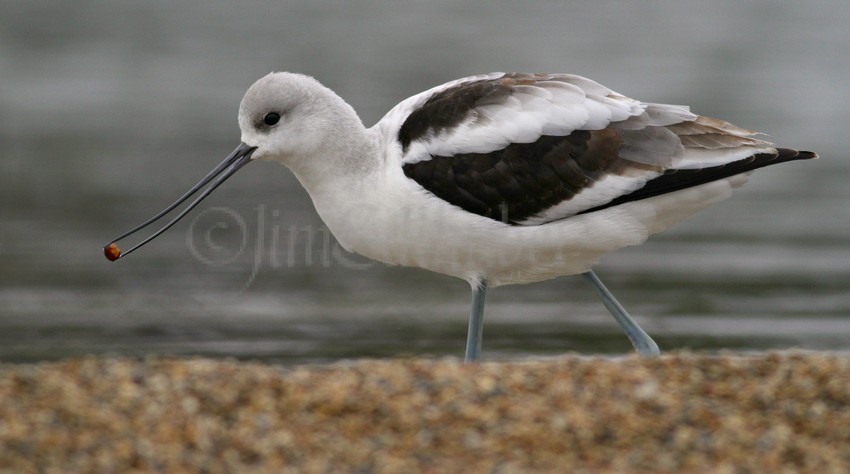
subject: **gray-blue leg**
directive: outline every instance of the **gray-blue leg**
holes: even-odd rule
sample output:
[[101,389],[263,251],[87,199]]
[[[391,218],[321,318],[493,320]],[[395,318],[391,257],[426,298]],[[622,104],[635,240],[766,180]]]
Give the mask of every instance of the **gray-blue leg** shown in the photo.
[[612,294],[603,284],[593,271],[589,270],[581,275],[599,292],[605,306],[614,317],[623,329],[636,350],[642,355],[651,356],[656,356],[660,354],[659,347],[646,332],[644,332]]
[[487,285],[486,281],[482,281],[479,286],[474,286],[472,290],[472,306],[468,329],[467,343],[465,357],[465,362],[475,362],[479,360],[481,351],[483,331],[483,312]]

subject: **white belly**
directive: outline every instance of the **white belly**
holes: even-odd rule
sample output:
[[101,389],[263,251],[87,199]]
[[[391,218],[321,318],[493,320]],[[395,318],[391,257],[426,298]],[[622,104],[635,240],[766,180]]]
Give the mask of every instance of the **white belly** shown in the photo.
[[387,173],[381,180],[376,177],[338,184],[347,191],[311,192],[318,212],[343,247],[350,251],[388,264],[418,267],[464,279],[475,285],[485,278],[491,287],[508,284],[528,283],[586,271],[601,255],[626,246],[641,244],[651,234],[662,231],[705,207],[730,196],[732,189],[746,182],[746,176],[739,175],[692,188],[538,226],[513,226],[469,213],[430,194],[411,180]]

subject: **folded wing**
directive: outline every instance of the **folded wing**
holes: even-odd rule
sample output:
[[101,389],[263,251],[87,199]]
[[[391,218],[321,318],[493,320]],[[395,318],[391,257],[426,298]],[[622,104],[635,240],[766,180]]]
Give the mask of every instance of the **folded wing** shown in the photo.
[[775,148],[772,144],[754,137],[755,133],[716,119],[695,115],[683,106],[643,103],[623,96],[586,78],[572,75],[512,74],[497,73],[455,81],[414,96],[395,107],[376,127],[396,141],[401,150],[401,165],[405,175],[436,196],[469,212],[516,225],[537,225],[702,184],[778,162],[815,157],[813,153]]

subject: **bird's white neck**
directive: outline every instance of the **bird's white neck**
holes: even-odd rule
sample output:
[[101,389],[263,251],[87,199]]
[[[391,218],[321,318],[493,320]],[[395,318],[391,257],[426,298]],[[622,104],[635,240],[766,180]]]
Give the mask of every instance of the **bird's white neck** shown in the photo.
[[359,120],[351,122],[335,130],[315,153],[310,156],[285,163],[295,175],[307,191],[313,196],[325,189],[336,188],[337,194],[342,183],[359,180],[364,176],[368,175],[379,167],[381,157],[378,143]]

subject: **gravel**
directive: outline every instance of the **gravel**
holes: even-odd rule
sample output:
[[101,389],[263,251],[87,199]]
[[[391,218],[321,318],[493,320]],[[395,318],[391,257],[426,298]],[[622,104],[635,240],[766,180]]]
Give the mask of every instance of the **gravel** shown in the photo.
[[566,472],[850,472],[850,354],[839,353],[771,352],[751,355],[678,353],[655,358],[609,358],[568,355],[554,359],[464,364],[455,359],[354,360],[329,365],[285,367],[233,360],[152,357],[136,359],[95,356],[48,363],[0,365],[0,472]]

